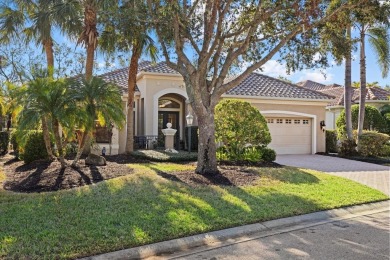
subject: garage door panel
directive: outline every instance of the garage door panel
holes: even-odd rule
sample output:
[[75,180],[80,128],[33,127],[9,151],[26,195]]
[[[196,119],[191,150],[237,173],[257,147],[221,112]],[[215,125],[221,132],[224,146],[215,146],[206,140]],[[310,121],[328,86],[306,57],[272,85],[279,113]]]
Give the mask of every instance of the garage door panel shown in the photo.
[[312,132],[311,119],[305,118],[284,118],[267,118],[268,124],[272,139],[272,141],[269,146],[271,148],[275,150],[277,154],[311,154],[312,138]]

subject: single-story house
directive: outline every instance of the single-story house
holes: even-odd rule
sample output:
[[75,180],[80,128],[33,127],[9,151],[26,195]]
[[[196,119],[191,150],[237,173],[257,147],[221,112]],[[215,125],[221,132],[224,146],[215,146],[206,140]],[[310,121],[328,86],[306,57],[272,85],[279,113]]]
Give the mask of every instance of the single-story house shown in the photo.
[[[279,154],[312,154],[325,151],[325,134],[320,125],[325,119],[325,107],[332,100],[331,96],[311,90],[277,79],[257,73],[252,73],[240,84],[224,94],[222,98],[231,98],[244,100],[249,102],[261,111],[268,123],[272,139],[270,146]],[[137,87],[135,92],[134,113],[135,118],[134,131],[136,145],[142,148],[149,148],[162,138],[161,129],[165,128],[168,122],[172,123],[172,128],[177,129],[176,137],[178,142],[185,139],[184,131],[186,124],[186,114],[192,113],[182,76],[176,71],[171,69],[163,62],[155,64],[146,61],[140,63],[137,78]],[[127,84],[128,68],[124,68],[101,75],[101,77],[107,81],[117,84],[122,89],[123,111],[126,112],[127,98]],[[126,129],[119,130],[114,128],[112,134],[111,154],[125,153]],[[100,148],[109,144],[99,144]]]
[[[344,87],[340,85],[336,84],[326,85],[312,81],[306,80],[296,84],[307,89],[317,91],[324,94],[334,97],[332,101],[327,104],[326,109],[326,128],[330,130],[336,129],[336,121],[341,112],[344,108]],[[370,105],[379,108],[387,104],[390,104],[390,92],[384,89],[375,86],[373,87],[367,87],[366,98],[366,105]],[[360,96],[360,90],[354,87],[352,97],[352,104],[358,104]]]

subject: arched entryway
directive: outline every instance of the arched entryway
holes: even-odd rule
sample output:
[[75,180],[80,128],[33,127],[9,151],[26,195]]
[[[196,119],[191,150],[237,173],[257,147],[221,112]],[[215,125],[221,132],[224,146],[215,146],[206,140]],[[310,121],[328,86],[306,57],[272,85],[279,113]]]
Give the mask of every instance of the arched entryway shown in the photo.
[[158,119],[157,128],[159,140],[163,140],[164,137],[161,130],[166,128],[167,123],[171,123],[173,129],[177,129],[177,132],[175,136],[175,144],[176,149],[180,149],[180,142],[183,136],[184,122],[185,98],[180,95],[171,93],[170,94],[166,94],[162,96],[158,99]]

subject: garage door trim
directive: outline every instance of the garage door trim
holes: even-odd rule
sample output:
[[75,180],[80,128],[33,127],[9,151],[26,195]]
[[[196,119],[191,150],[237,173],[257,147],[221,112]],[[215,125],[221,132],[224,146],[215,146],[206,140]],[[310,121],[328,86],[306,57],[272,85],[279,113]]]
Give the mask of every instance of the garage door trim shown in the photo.
[[312,125],[312,147],[311,152],[312,150],[312,154],[314,154],[318,151],[316,150],[317,146],[316,144],[317,138],[316,130],[317,122],[317,117],[316,115],[303,113],[291,111],[271,110],[267,110],[265,111],[260,111],[262,115],[273,114],[286,114],[290,115],[301,116],[311,118],[313,122]]

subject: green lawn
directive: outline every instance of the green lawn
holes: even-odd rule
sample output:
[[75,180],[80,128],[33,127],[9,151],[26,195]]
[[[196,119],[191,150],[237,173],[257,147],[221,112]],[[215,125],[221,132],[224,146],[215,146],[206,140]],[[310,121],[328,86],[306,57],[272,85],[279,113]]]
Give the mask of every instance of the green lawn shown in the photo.
[[[156,169],[168,172],[189,169],[187,165],[167,163],[152,163],[140,165],[129,165],[137,170],[135,174],[102,182],[98,184],[66,191],[36,194],[16,194],[0,190],[0,258],[29,259],[73,258],[97,254],[218,229],[339,207],[388,199],[384,194],[351,181],[313,171],[291,168],[261,168],[257,169],[261,177],[256,186],[236,187],[225,187],[209,186],[194,188],[180,183],[167,180],[156,174]],[[0,175],[0,180],[5,177]]]

